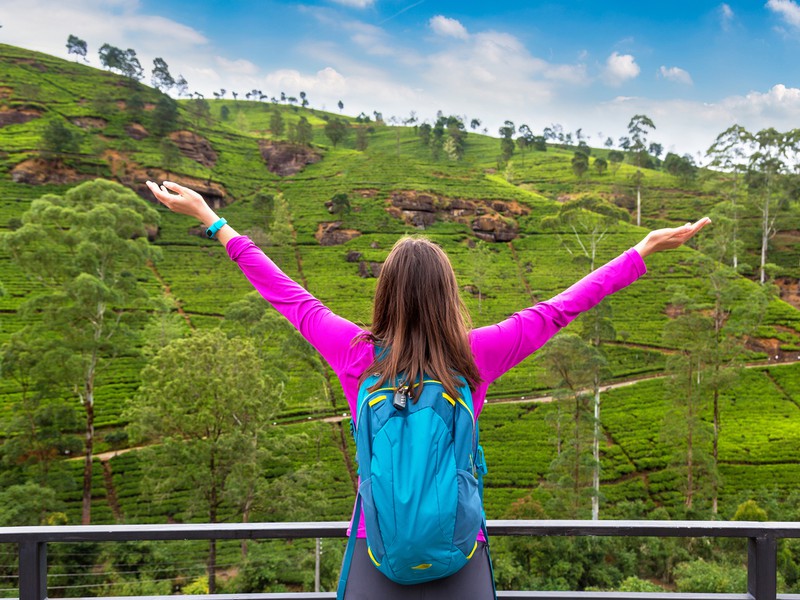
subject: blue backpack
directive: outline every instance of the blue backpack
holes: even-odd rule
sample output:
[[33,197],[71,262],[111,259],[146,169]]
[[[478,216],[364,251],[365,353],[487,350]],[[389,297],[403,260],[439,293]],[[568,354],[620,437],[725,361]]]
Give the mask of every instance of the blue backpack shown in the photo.
[[421,393],[415,402],[408,387],[391,385],[369,392],[380,378],[372,374],[360,387],[353,427],[360,479],[352,530],[345,554],[337,597],[343,599],[362,509],[364,514],[369,558],[385,576],[400,584],[417,584],[452,575],[465,565],[477,548],[476,536],[481,529],[488,542],[482,503],[482,480],[486,470],[469,388],[463,378],[458,397],[453,399],[438,380],[424,379]]

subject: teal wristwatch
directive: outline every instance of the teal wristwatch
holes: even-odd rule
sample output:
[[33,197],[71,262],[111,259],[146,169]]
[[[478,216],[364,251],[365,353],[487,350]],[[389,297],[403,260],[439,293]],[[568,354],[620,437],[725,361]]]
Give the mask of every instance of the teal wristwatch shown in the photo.
[[206,230],[206,234],[209,239],[214,239],[217,233],[227,222],[225,218],[220,218],[215,222]]

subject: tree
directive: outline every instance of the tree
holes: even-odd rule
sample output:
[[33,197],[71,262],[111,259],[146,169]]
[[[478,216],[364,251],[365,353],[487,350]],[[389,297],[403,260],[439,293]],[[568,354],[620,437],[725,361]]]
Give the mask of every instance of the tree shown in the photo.
[[580,151],[576,151],[573,156],[571,163],[573,172],[578,179],[582,178],[589,168],[589,159],[587,155]]
[[642,171],[637,169],[637,171],[629,177],[636,191],[637,200],[636,203],[636,222],[637,226],[641,226],[641,193],[642,183],[645,177]]
[[540,358],[548,369],[548,377],[556,389],[557,412],[555,418],[557,456],[551,466],[550,478],[555,485],[557,496],[561,496],[557,502],[566,518],[580,518],[584,511],[581,505],[592,486],[593,460],[589,451],[591,447],[591,433],[594,428],[588,395],[584,390],[591,385],[596,367],[604,362],[598,352],[578,336],[570,333],[559,333],[540,351]]
[[608,169],[608,164],[607,160],[601,157],[596,157],[593,164],[598,175],[602,175]]
[[301,105],[304,109],[309,104],[306,93],[305,91],[300,91],[299,95],[301,99]]
[[340,99],[337,104],[338,107],[341,113],[342,109],[343,111],[344,105],[343,103]]
[[209,103],[203,97],[196,97],[189,101],[186,106],[190,115],[194,121],[195,127],[200,127],[202,123],[209,124],[211,121],[211,112]]
[[70,34],[68,38],[67,45],[68,54],[74,54],[79,57],[86,61],[87,49],[87,43],[83,40],[74,35]]
[[99,51],[99,58],[102,65],[110,70],[115,71],[133,80],[138,80],[142,78],[143,74],[143,70],[134,50],[128,49],[124,51],[105,42],[101,47]]
[[188,91],[188,83],[186,79],[180,73],[175,83],[175,87],[177,96],[180,97],[186,96]]
[[285,122],[282,115],[282,112],[276,108],[274,108],[270,118],[270,130],[273,136],[278,137],[282,136],[285,131]]
[[470,260],[472,281],[478,295],[479,313],[482,313],[482,303],[489,274],[493,265],[493,253],[488,244],[482,240],[478,240],[470,251]]
[[136,353],[135,336],[138,324],[143,318],[142,308],[148,304],[147,293],[137,280],[137,275],[156,254],[147,239],[148,230],[153,231],[158,221],[158,212],[130,190],[112,182],[97,180],[84,183],[67,191],[63,196],[48,194],[33,202],[23,218],[24,225],[15,231],[5,233],[3,239],[13,261],[38,284],[38,291],[26,303],[26,309],[36,321],[31,331],[49,342],[41,357],[51,366],[49,377],[53,385],[59,385],[81,403],[85,416],[85,448],[82,523],[90,523],[92,468],[94,441],[95,392],[98,375],[115,355]]
[[158,57],[153,60],[153,68],[151,74],[151,82],[153,86],[160,91],[165,92],[175,86],[176,82],[170,73],[167,63],[161,58]]
[[735,124],[717,136],[714,142],[706,153],[710,160],[709,167],[720,170],[724,179],[721,191],[726,202],[730,207],[731,217],[733,225],[731,229],[732,251],[732,265],[734,269],[738,269],[738,233],[739,211],[742,189],[741,181],[746,170],[747,157],[752,150],[752,136],[745,128]]
[[40,485],[51,488],[68,489],[73,478],[56,467],[65,465],[58,458],[81,452],[82,444],[80,438],[72,433],[81,427],[74,407],[53,393],[52,386],[48,379],[49,366],[42,360],[48,346],[37,336],[32,327],[27,327],[14,333],[0,349],[0,372],[4,378],[12,380],[19,391],[11,416],[5,423],[6,440],[0,447],[0,456],[7,467],[23,467],[27,469],[27,475]]
[[[542,226],[546,229],[556,229],[565,228],[572,232],[571,236],[559,236],[559,240],[572,257],[586,265],[588,272],[594,271],[598,247],[609,231],[615,227],[619,221],[627,221],[629,217],[626,211],[597,196],[588,194],[563,203],[557,215],[542,219]],[[595,349],[597,360],[591,361],[591,377],[590,386],[593,393],[593,423],[592,448],[593,460],[592,487],[594,491],[592,498],[592,519],[599,519],[600,449],[600,409],[601,405],[600,388],[601,383],[607,375],[605,367],[606,361],[601,344],[606,340],[613,340],[617,336],[612,324],[610,303],[604,301],[581,317],[583,328],[583,336]]]
[[81,134],[69,125],[59,116],[53,116],[47,120],[42,135],[40,142],[40,149],[44,159],[50,161],[61,161],[65,157],[72,154],[77,154],[80,148]]
[[170,171],[179,166],[182,156],[180,149],[174,141],[167,137],[163,137],[159,145],[159,149],[161,154],[161,162],[162,166],[169,176]]
[[502,161],[508,161],[514,153],[515,146],[513,138],[516,130],[513,122],[507,120],[502,127],[499,128],[499,133],[501,137],[500,142]]
[[533,144],[533,139],[534,137],[532,132],[527,124],[521,124],[517,131],[521,135],[516,139],[516,143],[520,151],[522,158],[522,163],[524,166],[524,158],[525,150]]
[[759,131],[751,137],[754,150],[749,159],[746,177],[751,199],[760,214],[761,237],[760,260],[760,281],[763,285],[766,281],[766,268],[769,242],[777,231],[775,224],[777,219],[788,204],[789,189],[786,184],[792,181],[788,176],[790,172],[789,157],[797,154],[800,141],[800,129],[784,133],[779,132],[772,127]]
[[681,157],[673,153],[669,152],[666,157],[663,164],[664,170],[674,176],[678,177],[684,185],[688,185],[696,176],[697,168],[691,155],[687,154]]
[[[651,119],[645,115],[635,115],[631,119],[628,125],[629,138],[630,142],[629,150],[634,155],[634,164],[640,169],[646,166],[649,158],[647,152],[647,136],[650,131],[655,129],[655,125]],[[637,199],[637,217],[636,222],[637,226],[641,226],[641,184],[644,178],[640,176],[635,179]]]
[[355,143],[356,149],[363,152],[367,149],[369,142],[369,136],[368,136],[370,127],[362,125],[363,126],[359,126],[355,129],[356,135],[356,141]]
[[329,138],[335,149],[339,143],[340,143],[346,139],[349,129],[348,123],[343,119],[334,118],[328,121],[324,127],[325,135]]
[[621,151],[613,150],[608,152],[608,160],[611,166],[612,173],[615,177],[624,159],[624,155]]
[[310,146],[313,139],[313,131],[310,123],[305,116],[301,116],[297,123],[295,131],[296,143],[306,146]]
[[629,221],[629,216],[625,210],[593,194],[584,194],[561,204],[556,215],[543,218],[541,222],[543,228],[558,231],[567,230],[567,236],[558,235],[560,243],[574,259],[586,265],[588,273],[594,270],[599,246],[607,234],[621,221]]
[[160,96],[151,114],[152,124],[152,130],[155,135],[162,136],[175,129],[179,114],[177,102],[165,94]]
[[[226,500],[236,502],[257,489],[254,484],[262,478],[266,465],[269,438],[279,433],[270,426],[281,405],[281,387],[273,384],[264,374],[265,365],[248,339],[230,339],[220,330],[208,330],[172,342],[160,351],[142,372],[142,385],[128,413],[134,440],[160,440],[160,447],[147,453],[152,466],[147,470],[151,485],[160,491],[192,488],[191,509],[200,510],[209,523],[219,523],[221,507]],[[208,566],[209,594],[216,590],[216,540],[209,543]],[[194,383],[199,372],[203,377],[202,386]]]

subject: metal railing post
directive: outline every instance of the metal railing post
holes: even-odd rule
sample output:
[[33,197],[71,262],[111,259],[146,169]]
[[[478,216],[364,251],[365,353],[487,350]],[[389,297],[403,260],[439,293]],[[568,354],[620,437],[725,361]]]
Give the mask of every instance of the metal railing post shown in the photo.
[[33,539],[19,542],[19,600],[45,600],[47,596],[47,543]]
[[748,595],[756,600],[775,600],[777,595],[777,539],[773,536],[769,535],[764,537],[748,538]]

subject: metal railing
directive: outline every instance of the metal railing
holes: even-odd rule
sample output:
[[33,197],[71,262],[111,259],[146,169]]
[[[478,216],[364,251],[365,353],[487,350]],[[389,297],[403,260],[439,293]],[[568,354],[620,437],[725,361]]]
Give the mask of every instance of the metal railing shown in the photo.
[[[747,592],[740,594],[631,593],[609,592],[498,591],[498,598],[548,600],[776,600],[800,600],[800,595],[777,594],[777,544],[779,539],[800,538],[800,523],[776,522],[662,521],[633,521],[495,520],[487,522],[490,536],[563,536],[729,538],[744,538],[748,540],[747,561]],[[69,542],[107,542],[155,540],[233,540],[320,538],[340,538],[346,536],[347,522],[323,522],[301,523],[288,523],[121,525],[26,527],[0,528],[0,543],[16,543],[19,549],[19,600],[43,600],[48,597],[47,580],[47,544]],[[336,598],[335,592],[293,592],[295,593],[223,594],[190,597],[202,600],[303,600]],[[173,599],[177,596],[147,597]]]

